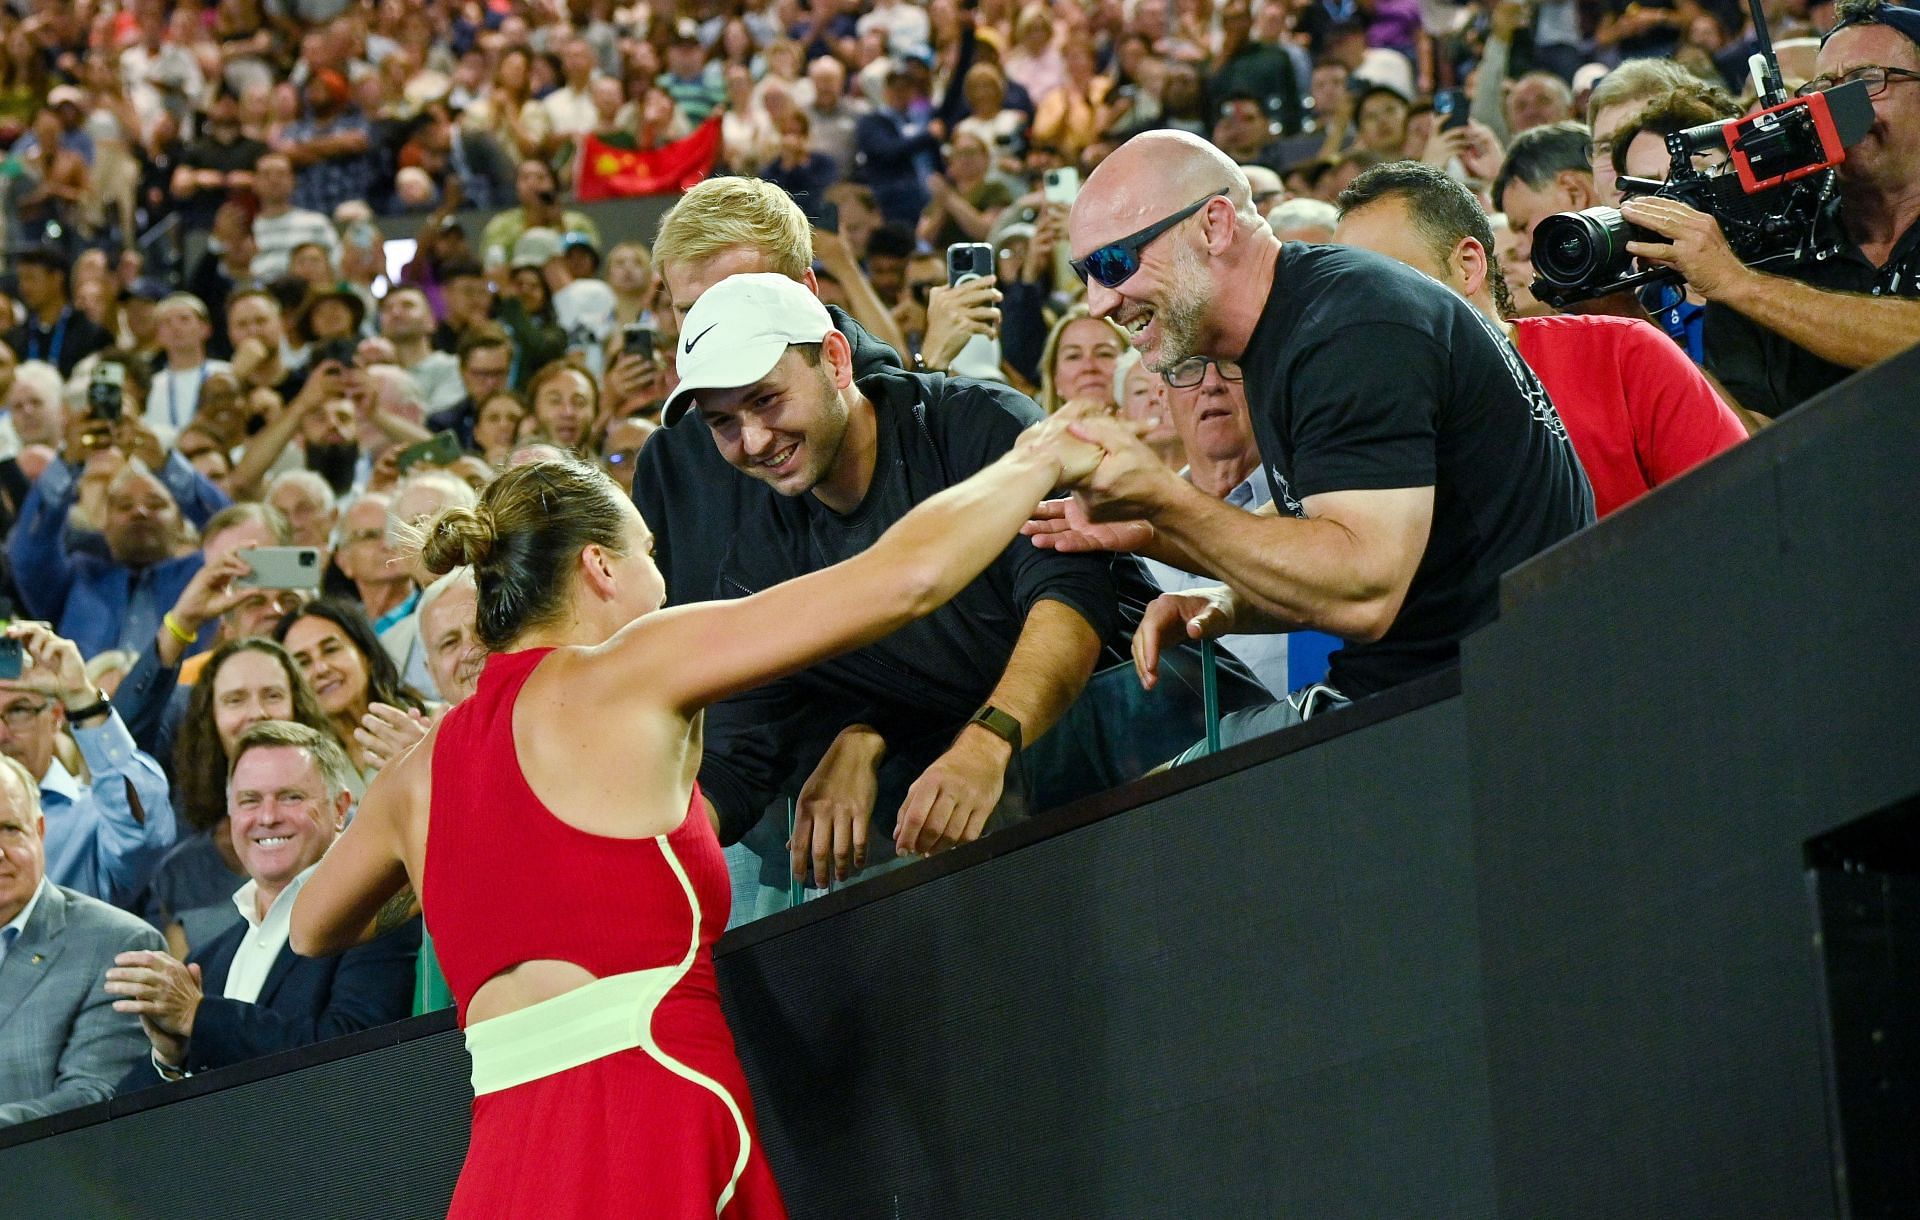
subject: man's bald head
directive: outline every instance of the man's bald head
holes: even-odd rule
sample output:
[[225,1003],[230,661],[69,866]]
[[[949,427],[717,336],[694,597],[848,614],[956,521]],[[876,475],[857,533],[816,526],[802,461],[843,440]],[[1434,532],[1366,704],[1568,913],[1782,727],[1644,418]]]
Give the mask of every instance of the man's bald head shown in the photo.
[[1136,135],[1107,157],[1091,174],[1075,202],[1069,224],[1070,243],[1075,257],[1137,230],[1185,207],[1210,192],[1221,191],[1241,219],[1256,226],[1262,223],[1251,202],[1251,187],[1244,172],[1224,151],[1198,136],[1179,130],[1157,130]]
[[1107,256],[1106,280],[1088,276],[1087,303],[1091,313],[1119,324],[1151,369],[1164,373],[1197,354],[1237,360],[1239,351],[1222,350],[1222,344],[1243,343],[1238,315],[1258,305],[1235,301],[1277,249],[1277,241],[1252,203],[1248,177],[1226,153],[1194,135],[1176,131],[1155,131],[1132,138],[1097,167],[1078,197],[1067,225],[1071,250],[1078,259],[1120,242],[1132,257]]

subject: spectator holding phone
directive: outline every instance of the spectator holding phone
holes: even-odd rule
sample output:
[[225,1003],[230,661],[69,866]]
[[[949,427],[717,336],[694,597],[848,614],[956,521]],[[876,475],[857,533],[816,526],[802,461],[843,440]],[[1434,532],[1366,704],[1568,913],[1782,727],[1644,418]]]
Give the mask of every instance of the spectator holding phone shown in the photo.
[[[130,415],[111,423],[87,415],[70,423],[66,460],[52,462],[35,483],[7,545],[27,611],[53,623],[88,656],[113,648],[141,649],[159,627],[162,616],[202,563],[198,550],[179,556],[182,515],[200,525],[230,501],[177,453],[163,453],[157,438]],[[108,483],[102,534],[106,554],[70,548],[64,535],[69,512],[79,491],[81,466],[93,453],[111,448],[126,461]]]
[[[316,591],[276,588],[256,579],[247,555],[261,548],[290,546],[288,522],[277,510],[261,503],[243,502],[224,509],[208,522],[200,554],[203,563],[171,606],[117,692],[117,704],[137,743],[158,758],[172,757],[175,730],[186,708],[183,688],[195,685],[208,654],[196,651],[203,642],[212,646],[269,632],[278,619]],[[319,584],[317,556],[313,584]]]
[[[122,718],[88,677],[78,645],[38,622],[15,621],[4,630],[10,676],[0,677],[0,751],[23,766],[37,786],[46,815],[45,858],[47,878],[53,883],[109,902],[136,892],[176,835],[166,779],[155,760],[137,748]],[[70,733],[86,764],[84,776],[75,774],[56,757],[55,741],[62,728]]]
[[1000,294],[997,277],[990,275],[969,278],[959,284],[934,286],[928,293],[925,327],[921,339],[919,364],[929,371],[948,371],[976,336],[998,339],[1001,325]]

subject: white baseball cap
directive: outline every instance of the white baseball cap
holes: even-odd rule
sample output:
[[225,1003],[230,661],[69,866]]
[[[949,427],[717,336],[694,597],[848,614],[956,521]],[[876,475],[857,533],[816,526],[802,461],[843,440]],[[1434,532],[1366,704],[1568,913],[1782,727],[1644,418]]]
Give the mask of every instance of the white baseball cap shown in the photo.
[[685,318],[676,355],[677,386],[663,408],[663,422],[672,426],[692,405],[692,393],[705,389],[731,389],[756,383],[773,369],[790,345],[821,343],[835,328],[825,306],[804,284],[773,272],[729,276],[703,293]]

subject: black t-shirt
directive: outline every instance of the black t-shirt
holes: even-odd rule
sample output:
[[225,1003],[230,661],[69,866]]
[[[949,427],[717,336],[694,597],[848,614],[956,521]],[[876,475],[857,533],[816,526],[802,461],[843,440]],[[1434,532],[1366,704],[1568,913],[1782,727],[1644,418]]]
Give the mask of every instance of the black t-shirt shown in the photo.
[[[1773,331],[1767,330],[1730,307],[1710,302],[1706,308],[1703,335],[1706,368],[1723,383],[1742,407],[1775,418],[1853,374],[1854,370],[1824,360]],[[1885,296],[1920,297],[1920,223],[1914,223],[1901,234],[1886,265],[1875,268],[1850,240],[1832,257],[1766,270],[1824,290]],[[1822,224],[1839,225],[1837,207],[1823,217]]]
[[[207,135],[187,145],[180,157],[180,164],[196,170],[211,170],[227,173],[251,170],[268,151],[267,146],[259,141],[242,136],[225,143]],[[182,210],[189,228],[202,229],[209,227],[217,208],[230,196],[226,189],[203,188],[188,192],[182,199]]]
[[[761,809],[796,767],[808,765],[830,736],[850,722],[868,722],[881,730],[896,753],[910,743],[949,740],[996,687],[1034,605],[1043,600],[1060,601],[1085,619],[1105,645],[1101,666],[1126,660],[1131,628],[1154,591],[1132,557],[1060,554],[1016,537],[986,570],[943,607],[873,644],[709,708],[701,785],[730,821]],[[972,475],[1008,451],[1024,428],[1042,417],[1033,401],[998,383],[886,371],[860,380],[859,389],[874,404],[877,448],[873,480],[859,506],[843,516],[811,496],[744,495],[731,546],[720,568],[719,591],[723,597],[745,596],[858,555],[917,504]]]
[[1460,639],[1496,616],[1498,579],[1503,572],[1595,520],[1591,489],[1545,390],[1491,323],[1455,293],[1400,263],[1354,248],[1286,243],[1280,252],[1268,301],[1242,359],[1255,434],[1282,510],[1304,517],[1303,499],[1337,491],[1434,487],[1430,539],[1395,623],[1378,642],[1351,644],[1333,655],[1329,682],[1350,697],[1363,697],[1439,669],[1456,658]]

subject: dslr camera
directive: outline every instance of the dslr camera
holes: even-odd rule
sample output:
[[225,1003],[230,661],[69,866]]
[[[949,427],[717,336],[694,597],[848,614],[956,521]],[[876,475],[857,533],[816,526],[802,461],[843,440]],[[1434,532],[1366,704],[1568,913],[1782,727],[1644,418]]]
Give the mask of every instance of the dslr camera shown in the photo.
[[[1865,82],[1858,81],[1770,106],[1751,115],[1676,132],[1665,137],[1672,165],[1666,182],[1622,176],[1619,181],[1623,193],[1671,198],[1715,219],[1734,254],[1750,267],[1820,255],[1836,239],[1822,236],[1816,220],[1834,190],[1833,168],[1844,160],[1846,147],[1862,138],[1874,122]],[[1533,234],[1534,296],[1557,308],[1649,284],[1681,278],[1672,267],[1639,267],[1625,248],[1632,241],[1665,242],[1665,237],[1626,221],[1619,209],[1601,206],[1542,218]],[[1727,153],[1725,165],[1713,171],[1696,167],[1696,156],[1717,151]]]

